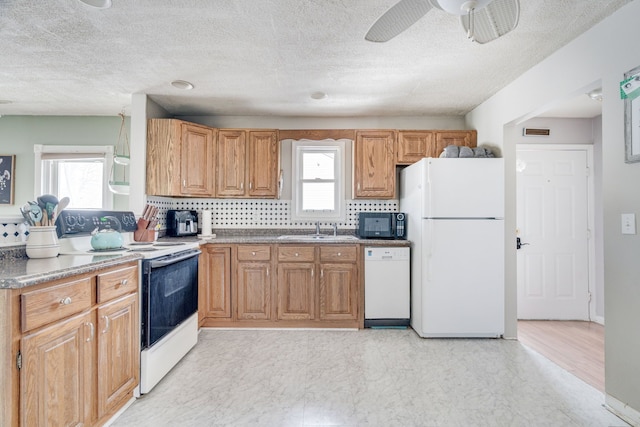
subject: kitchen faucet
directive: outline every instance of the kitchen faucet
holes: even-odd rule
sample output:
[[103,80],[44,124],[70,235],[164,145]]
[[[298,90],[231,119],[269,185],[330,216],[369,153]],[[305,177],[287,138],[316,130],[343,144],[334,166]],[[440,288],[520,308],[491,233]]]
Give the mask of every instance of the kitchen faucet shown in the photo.
[[316,221],[316,225],[315,223],[316,229],[316,234],[320,234],[320,221]]
[[333,235],[336,236],[337,236],[337,223],[333,223],[332,225],[333,229]]

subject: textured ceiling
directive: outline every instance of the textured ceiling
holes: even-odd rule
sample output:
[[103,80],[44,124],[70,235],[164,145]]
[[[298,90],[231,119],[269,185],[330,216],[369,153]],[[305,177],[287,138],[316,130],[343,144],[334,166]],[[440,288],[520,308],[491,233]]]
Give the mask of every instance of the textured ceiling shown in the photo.
[[[329,116],[464,115],[534,65],[631,0],[521,0],[520,26],[506,36],[482,46],[468,41],[457,17],[434,9],[404,33],[386,43],[373,43],[363,40],[369,26],[397,0],[114,0],[110,9],[93,9],[75,0],[0,0],[0,115],[114,115],[130,107],[131,93],[145,93],[174,115],[226,115]],[[191,92],[174,89],[168,82],[177,79],[191,81],[195,87]],[[317,101],[309,96],[319,90],[329,95]]]

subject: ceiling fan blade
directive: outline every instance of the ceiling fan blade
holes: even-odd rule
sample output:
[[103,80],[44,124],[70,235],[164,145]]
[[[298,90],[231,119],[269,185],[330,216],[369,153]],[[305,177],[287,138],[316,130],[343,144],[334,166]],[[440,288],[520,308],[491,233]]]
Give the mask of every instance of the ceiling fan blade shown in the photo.
[[365,36],[365,39],[372,42],[385,42],[391,39],[407,29],[425,15],[432,7],[428,0],[401,0],[382,15],[371,27]]
[[515,29],[518,24],[520,11],[519,0],[494,0],[482,9],[476,10],[469,14],[461,16],[461,22],[464,29],[472,40],[480,44],[487,43],[498,38]]

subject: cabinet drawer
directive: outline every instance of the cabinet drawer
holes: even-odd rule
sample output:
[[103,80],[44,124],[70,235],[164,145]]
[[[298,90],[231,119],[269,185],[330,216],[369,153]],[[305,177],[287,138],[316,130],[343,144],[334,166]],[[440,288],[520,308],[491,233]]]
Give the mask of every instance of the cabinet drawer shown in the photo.
[[278,261],[293,262],[313,262],[315,259],[315,246],[293,246],[281,245],[278,249]]
[[267,261],[271,259],[271,247],[267,245],[256,246],[250,245],[239,245],[237,249],[237,257],[239,261]]
[[344,246],[326,245],[320,247],[320,261],[323,262],[329,261],[334,262],[355,262],[357,259],[357,246]]
[[97,276],[97,302],[102,303],[117,297],[137,290],[137,282],[138,270],[136,265],[129,267],[106,273]]
[[21,295],[21,323],[23,332],[34,329],[52,322],[60,320],[71,315],[82,311],[88,309],[92,306],[92,277],[79,280],[59,285],[30,292],[26,292]]

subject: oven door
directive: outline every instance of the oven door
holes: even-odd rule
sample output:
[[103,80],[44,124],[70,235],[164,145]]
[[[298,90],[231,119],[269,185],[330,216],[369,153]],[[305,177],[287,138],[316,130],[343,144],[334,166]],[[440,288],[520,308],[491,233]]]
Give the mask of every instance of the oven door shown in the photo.
[[202,252],[198,250],[193,250],[154,259],[143,260],[142,265],[143,274],[142,295],[142,323],[141,328],[142,348],[149,348],[197,311],[198,295],[198,255]]

